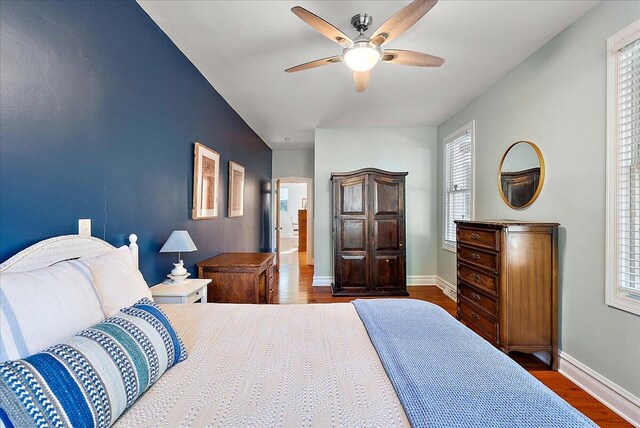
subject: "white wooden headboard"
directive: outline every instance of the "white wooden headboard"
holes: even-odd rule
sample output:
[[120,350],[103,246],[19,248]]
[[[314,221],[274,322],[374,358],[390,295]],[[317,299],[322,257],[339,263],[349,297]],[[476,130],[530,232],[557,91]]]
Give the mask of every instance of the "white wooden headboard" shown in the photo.
[[[95,237],[75,235],[64,235],[47,239],[39,242],[21,251],[4,262],[0,266],[0,273],[9,272],[22,272],[49,266],[62,261],[86,257],[96,256],[115,249],[115,247],[105,241]],[[129,248],[134,263],[137,268],[139,263],[138,256],[138,252],[137,237],[134,233],[129,236]]]

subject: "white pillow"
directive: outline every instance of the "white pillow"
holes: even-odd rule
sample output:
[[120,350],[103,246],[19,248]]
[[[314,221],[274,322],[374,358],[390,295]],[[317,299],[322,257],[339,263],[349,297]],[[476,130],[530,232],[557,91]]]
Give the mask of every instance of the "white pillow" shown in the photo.
[[93,284],[90,269],[80,261],[65,261],[52,266],[26,272],[6,273],[0,274],[0,362],[27,357],[61,341],[105,319],[98,294]]
[[100,298],[105,315],[109,317],[117,313],[122,309],[133,305],[139,300],[146,297],[153,300],[151,292],[141,273],[135,266],[128,246],[122,246],[116,250],[108,252],[96,257],[85,260],[90,267],[94,282]]

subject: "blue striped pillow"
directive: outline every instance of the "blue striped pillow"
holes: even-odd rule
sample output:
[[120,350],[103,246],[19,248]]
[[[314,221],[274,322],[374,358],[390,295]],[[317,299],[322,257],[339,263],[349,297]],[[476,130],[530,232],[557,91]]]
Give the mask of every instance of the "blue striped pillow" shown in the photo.
[[168,368],[188,357],[185,348],[163,311],[149,299],[145,298],[102,322],[41,352],[21,360],[9,361],[0,365],[0,420],[10,427],[46,426],[51,427],[108,427],[148,389]]

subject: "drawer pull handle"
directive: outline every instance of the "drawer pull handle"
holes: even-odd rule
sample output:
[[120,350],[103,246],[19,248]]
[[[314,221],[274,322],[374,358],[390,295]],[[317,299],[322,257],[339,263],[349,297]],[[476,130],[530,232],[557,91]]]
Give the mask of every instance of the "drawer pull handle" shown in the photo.
[[479,301],[481,298],[482,297],[478,294],[474,292],[471,292],[471,297],[475,300]]
[[480,259],[480,255],[476,253],[472,253],[472,256],[471,254],[472,259],[476,260]]
[[471,239],[476,240],[478,240],[480,236],[476,233],[472,233],[471,235]]
[[480,277],[477,273],[472,273],[472,277],[475,282],[479,281]]
[[473,313],[472,311],[471,316],[474,320],[478,321],[480,318],[474,311]]
[[198,292],[195,293],[196,296],[199,296],[200,294],[199,290]]
[[391,261],[388,259],[386,259],[386,262],[388,263]]

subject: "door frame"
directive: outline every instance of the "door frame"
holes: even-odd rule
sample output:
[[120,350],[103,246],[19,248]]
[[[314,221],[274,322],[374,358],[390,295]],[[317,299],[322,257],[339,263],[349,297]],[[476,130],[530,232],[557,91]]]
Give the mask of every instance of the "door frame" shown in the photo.
[[[280,189],[276,189],[278,180],[281,186],[283,184],[304,183],[307,185],[307,241],[306,264],[309,265],[314,265],[314,197],[313,178],[289,176],[286,177],[278,177],[272,179],[273,198],[272,199],[274,202],[272,212],[274,221],[272,222],[275,224],[276,215],[279,215],[279,199],[276,201],[276,192]],[[272,244],[276,251],[279,251],[279,242],[276,241],[276,237],[275,228],[272,232]]]

